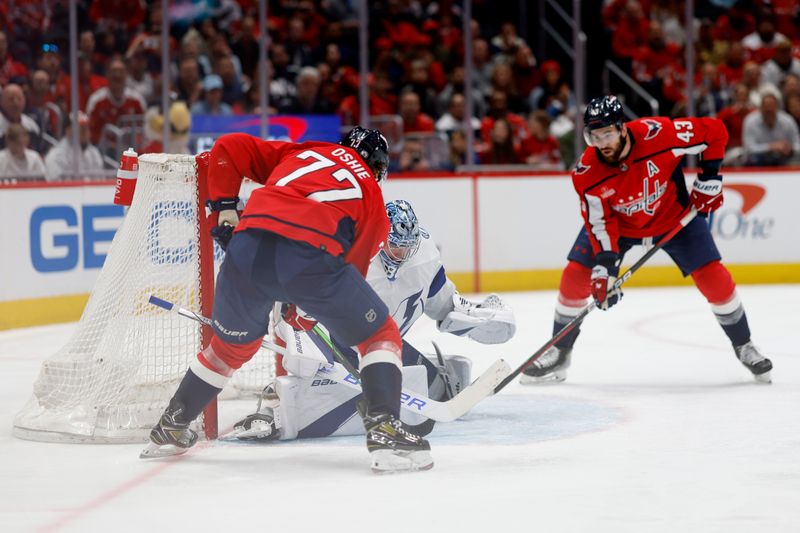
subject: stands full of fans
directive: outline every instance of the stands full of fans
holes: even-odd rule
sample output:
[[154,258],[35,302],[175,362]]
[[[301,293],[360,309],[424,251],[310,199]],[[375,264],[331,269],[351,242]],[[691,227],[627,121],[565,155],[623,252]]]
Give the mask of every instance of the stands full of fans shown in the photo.
[[[259,64],[257,1],[249,0],[214,0],[200,4],[173,1],[169,16],[170,108],[167,118],[161,116],[161,2],[152,0],[91,0],[79,3],[78,102],[72,103],[65,2],[14,2],[0,8],[0,176],[40,176],[54,181],[70,171],[74,156],[70,111],[77,104],[81,167],[84,174],[114,167],[122,150],[130,145],[141,151],[185,152],[192,115],[259,114],[260,68],[268,69],[269,114],[339,114],[345,127],[359,122],[358,18],[351,2],[332,0],[273,0],[268,3],[268,64]],[[579,111],[569,77],[572,66],[534,55],[531,45],[539,30],[534,20],[510,21],[488,2],[475,0],[470,30],[474,63],[470,70],[472,85],[466,88],[461,2],[442,0],[385,0],[369,2],[369,124],[382,129],[392,141],[394,170],[453,169],[464,164],[523,164],[543,170],[565,169],[575,161],[574,126]],[[683,60],[687,37],[680,0],[607,0],[596,17],[603,19],[609,57],[658,100],[663,115],[681,116],[690,98],[698,115],[718,116],[730,130],[728,165],[784,165],[797,162],[800,155],[800,8],[797,2],[737,1],[729,8],[718,2],[699,2],[695,20],[696,71],[687,74]],[[465,123],[472,129],[477,160],[467,161]],[[164,120],[170,121],[171,138],[161,139]],[[465,121],[467,95],[473,104],[473,115]],[[687,95],[687,75],[694,77],[694,94]],[[518,24],[526,24],[528,40],[521,38]],[[636,94],[623,95],[634,108]]]

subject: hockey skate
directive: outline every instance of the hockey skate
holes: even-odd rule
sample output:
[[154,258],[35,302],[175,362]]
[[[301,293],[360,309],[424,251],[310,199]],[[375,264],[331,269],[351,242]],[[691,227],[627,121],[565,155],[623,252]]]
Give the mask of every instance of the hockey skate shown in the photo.
[[571,356],[572,348],[562,348],[555,346],[551,346],[537,359],[529,366],[525,369],[520,377],[520,383],[525,385],[530,384],[563,382],[566,378],[566,372],[571,363]]
[[183,419],[183,406],[179,401],[172,399],[157,425],[150,432],[150,442],[140,454],[140,458],[156,458],[177,455],[184,453],[198,441],[198,434],[188,427],[190,422]]
[[247,416],[235,424],[231,432],[223,436],[220,440],[235,440],[265,442],[279,439],[281,424],[278,409],[280,402],[274,383],[270,383],[264,388],[258,402],[256,412]]
[[762,355],[756,347],[750,341],[742,345],[734,347],[736,356],[740,361],[753,375],[756,381],[762,383],[771,383],[771,374],[772,364],[770,360]]
[[381,474],[432,469],[434,463],[430,453],[430,446],[427,440],[411,432],[408,426],[392,415],[387,413],[368,413],[365,399],[358,402],[358,410],[363,420],[367,435],[367,446],[371,459],[371,468],[373,472]]

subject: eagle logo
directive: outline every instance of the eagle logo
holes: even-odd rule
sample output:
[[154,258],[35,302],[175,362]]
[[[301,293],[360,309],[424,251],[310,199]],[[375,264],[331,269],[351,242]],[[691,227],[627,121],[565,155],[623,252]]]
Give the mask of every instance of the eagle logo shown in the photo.
[[574,170],[574,174],[576,175],[580,175],[585,173],[590,169],[590,165],[588,165],[584,166],[580,160],[576,163]]
[[657,121],[649,119],[644,119],[643,121],[648,127],[648,131],[644,139],[648,140],[652,139],[658,135],[662,129],[662,125]]

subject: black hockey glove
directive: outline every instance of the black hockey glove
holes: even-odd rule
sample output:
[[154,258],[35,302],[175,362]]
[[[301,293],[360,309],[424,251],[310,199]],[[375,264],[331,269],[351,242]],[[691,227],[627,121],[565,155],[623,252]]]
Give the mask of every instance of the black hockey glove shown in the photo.
[[212,238],[217,242],[222,250],[226,251],[228,245],[232,237],[236,226],[239,220],[239,215],[237,208],[239,197],[233,198],[222,198],[215,201],[207,200],[207,206],[210,212],[210,221],[212,225],[211,234]]

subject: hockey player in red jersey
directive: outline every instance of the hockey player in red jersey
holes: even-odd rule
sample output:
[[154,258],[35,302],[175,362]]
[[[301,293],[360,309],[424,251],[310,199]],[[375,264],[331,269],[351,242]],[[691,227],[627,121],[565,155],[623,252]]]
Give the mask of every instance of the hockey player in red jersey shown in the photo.
[[[269,314],[276,301],[294,304],[326,326],[344,344],[358,348],[365,405],[360,409],[367,432],[367,443],[374,471],[419,470],[433,467],[428,441],[412,433],[399,419],[401,388],[401,340],[399,331],[385,304],[364,279],[371,259],[378,253],[390,230],[380,185],[386,179],[389,160],[387,140],[377,131],[355,127],[340,144],[317,142],[294,143],[262,140],[245,134],[228,134],[217,140],[207,159],[210,208],[217,218],[212,234],[227,252],[217,279],[213,313],[213,338],[192,364],[151,435],[151,443],[142,453],[143,458],[181,453],[196,443],[197,435],[188,426],[221,390],[234,372],[255,355],[269,324]],[[237,208],[240,184],[244,176],[265,185],[253,192],[240,218]],[[198,160],[201,173],[205,159]]]
[[[758,381],[769,382],[772,365],[751,342],[748,321],[731,275],[725,267],[711,235],[706,216],[722,205],[722,178],[719,173],[728,134],[721,121],[713,118],[684,118],[672,120],[662,117],[643,118],[624,123],[622,104],[612,95],[591,100],[584,114],[584,135],[588,146],[572,173],[573,185],[579,196],[584,225],[568,255],[568,263],[562,274],[553,327],[554,334],[578,315],[590,296],[603,311],[616,304],[622,296],[621,291],[612,289],[624,254],[634,245],[647,245],[674,228],[687,208],[692,204],[700,214],[663,247],[685,276],[691,276],[696,286],[709,303],[716,318],[733,345],[736,356]],[[563,381],[570,365],[572,348],[580,330],[576,328],[553,346],[523,372],[521,382]],[[680,163],[686,154],[701,155],[700,172],[688,192]]]

